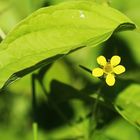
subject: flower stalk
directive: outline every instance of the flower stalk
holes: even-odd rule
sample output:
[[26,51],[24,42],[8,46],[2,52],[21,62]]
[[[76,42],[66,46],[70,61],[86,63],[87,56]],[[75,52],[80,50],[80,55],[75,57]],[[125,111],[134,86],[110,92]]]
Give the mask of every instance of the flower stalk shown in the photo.
[[33,73],[31,78],[32,90],[32,100],[33,114],[33,127],[32,125],[33,131],[33,140],[38,140],[38,131],[37,116],[37,104],[36,97],[36,93],[35,86],[36,88],[35,83],[36,75],[34,74]]

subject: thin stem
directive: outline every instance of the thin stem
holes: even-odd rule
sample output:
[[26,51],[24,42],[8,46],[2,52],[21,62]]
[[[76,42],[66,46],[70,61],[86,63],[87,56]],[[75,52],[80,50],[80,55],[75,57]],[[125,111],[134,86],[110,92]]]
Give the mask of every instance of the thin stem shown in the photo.
[[100,90],[102,89],[99,88],[96,93],[97,95],[97,97],[93,106],[93,111],[92,115],[95,115],[96,114],[97,108],[99,102],[100,96]]
[[34,121],[32,128],[33,126],[33,140],[38,140],[38,124],[35,122]]
[[92,73],[92,69],[91,71],[90,69],[85,67],[86,66],[79,65],[79,67],[86,71],[90,73]]
[[102,84],[96,92],[97,96],[97,97],[92,107],[92,110],[90,123],[89,134],[89,139],[90,137],[96,128],[98,122],[97,111],[99,101],[101,94],[100,93],[102,86]]
[[36,75],[34,74],[33,73],[31,78],[32,90],[32,100],[33,114],[33,140],[37,140],[38,138],[38,130],[37,117],[36,110],[37,112],[37,105],[36,96],[35,83]]

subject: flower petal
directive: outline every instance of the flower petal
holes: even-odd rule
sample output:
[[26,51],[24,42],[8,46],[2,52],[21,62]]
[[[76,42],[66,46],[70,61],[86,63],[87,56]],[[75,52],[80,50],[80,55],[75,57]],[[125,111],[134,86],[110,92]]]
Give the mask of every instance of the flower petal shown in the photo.
[[121,65],[119,65],[114,68],[113,69],[114,73],[119,74],[123,73],[124,71],[125,73],[125,67]]
[[98,64],[103,65],[101,66],[105,66],[107,63],[106,58],[104,56],[101,56],[97,57],[97,60]]
[[103,69],[99,68],[95,68],[94,70],[93,68],[92,74],[93,76],[98,77],[102,76],[103,74]]
[[116,55],[112,57],[110,62],[112,66],[115,66],[119,64],[121,60],[122,59],[118,56]]
[[107,85],[112,86],[115,84],[115,78],[113,74],[108,74],[106,78],[106,81]]

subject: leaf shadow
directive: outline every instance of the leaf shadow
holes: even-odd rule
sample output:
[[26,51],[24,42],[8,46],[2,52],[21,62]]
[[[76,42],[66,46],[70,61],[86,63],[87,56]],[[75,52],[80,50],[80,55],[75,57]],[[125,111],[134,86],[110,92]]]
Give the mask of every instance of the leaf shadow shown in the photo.
[[131,70],[140,66],[136,63],[134,58],[132,54],[128,43],[124,40],[118,35],[112,35],[104,44],[104,46],[101,53],[102,54],[107,58],[110,59],[113,55],[117,55],[121,56],[121,64],[123,64],[125,66],[127,71]]
[[103,97],[106,102],[109,102],[113,104],[115,101],[118,95],[126,88],[131,84],[135,82],[131,80],[129,80],[117,79],[116,77],[116,82],[114,86],[110,87],[107,85],[104,86],[101,91]]
[[[47,102],[46,100],[42,100],[38,103],[37,110],[37,120],[39,127],[43,130],[45,130],[50,131],[66,125],[70,126],[74,125],[72,123],[74,119],[75,115],[74,109],[70,102],[73,100],[78,100],[82,101],[85,105],[88,104],[90,104],[93,100],[92,98],[88,96],[83,94],[78,90],[68,85],[63,83],[56,80],[52,80],[51,85],[51,89],[49,93],[46,92]],[[83,119],[79,118],[80,121],[83,121],[81,120]]]

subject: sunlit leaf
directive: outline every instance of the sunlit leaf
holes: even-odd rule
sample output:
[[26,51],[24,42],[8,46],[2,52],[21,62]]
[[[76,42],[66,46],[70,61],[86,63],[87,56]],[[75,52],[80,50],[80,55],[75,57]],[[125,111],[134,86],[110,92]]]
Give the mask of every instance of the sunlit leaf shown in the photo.
[[[105,41],[111,36],[114,31],[134,29],[135,27],[132,21],[128,19],[125,15],[109,7],[99,5],[95,3],[82,0],[80,1],[66,2],[58,5],[40,9],[24,20],[18,25],[16,27],[13,31],[9,33],[5,40],[1,43],[0,48],[0,88],[6,86],[10,83],[40,67],[52,62],[65,55],[80,48],[91,45],[94,46]],[[8,77],[10,79],[7,81]]]
[[120,114],[127,120],[132,124],[136,126],[138,128],[140,128],[140,85],[138,84],[132,84],[129,86],[120,93],[116,99],[115,103],[115,107]]
[[94,134],[93,135],[93,140],[122,140],[126,139],[129,140],[136,139],[134,140],[139,140],[140,136],[139,134],[139,130],[135,127],[123,119],[122,118],[120,119],[121,118],[116,118],[116,119],[112,121],[106,125],[105,126],[105,127],[99,130],[96,130]]
[[[123,119],[116,119],[115,121],[111,122],[108,126],[104,128],[102,134],[104,134],[109,138],[112,140],[122,140],[126,139],[129,140],[136,139],[134,140],[139,140],[140,137],[138,129],[137,129],[132,125]],[[119,133],[116,133],[117,132]]]

